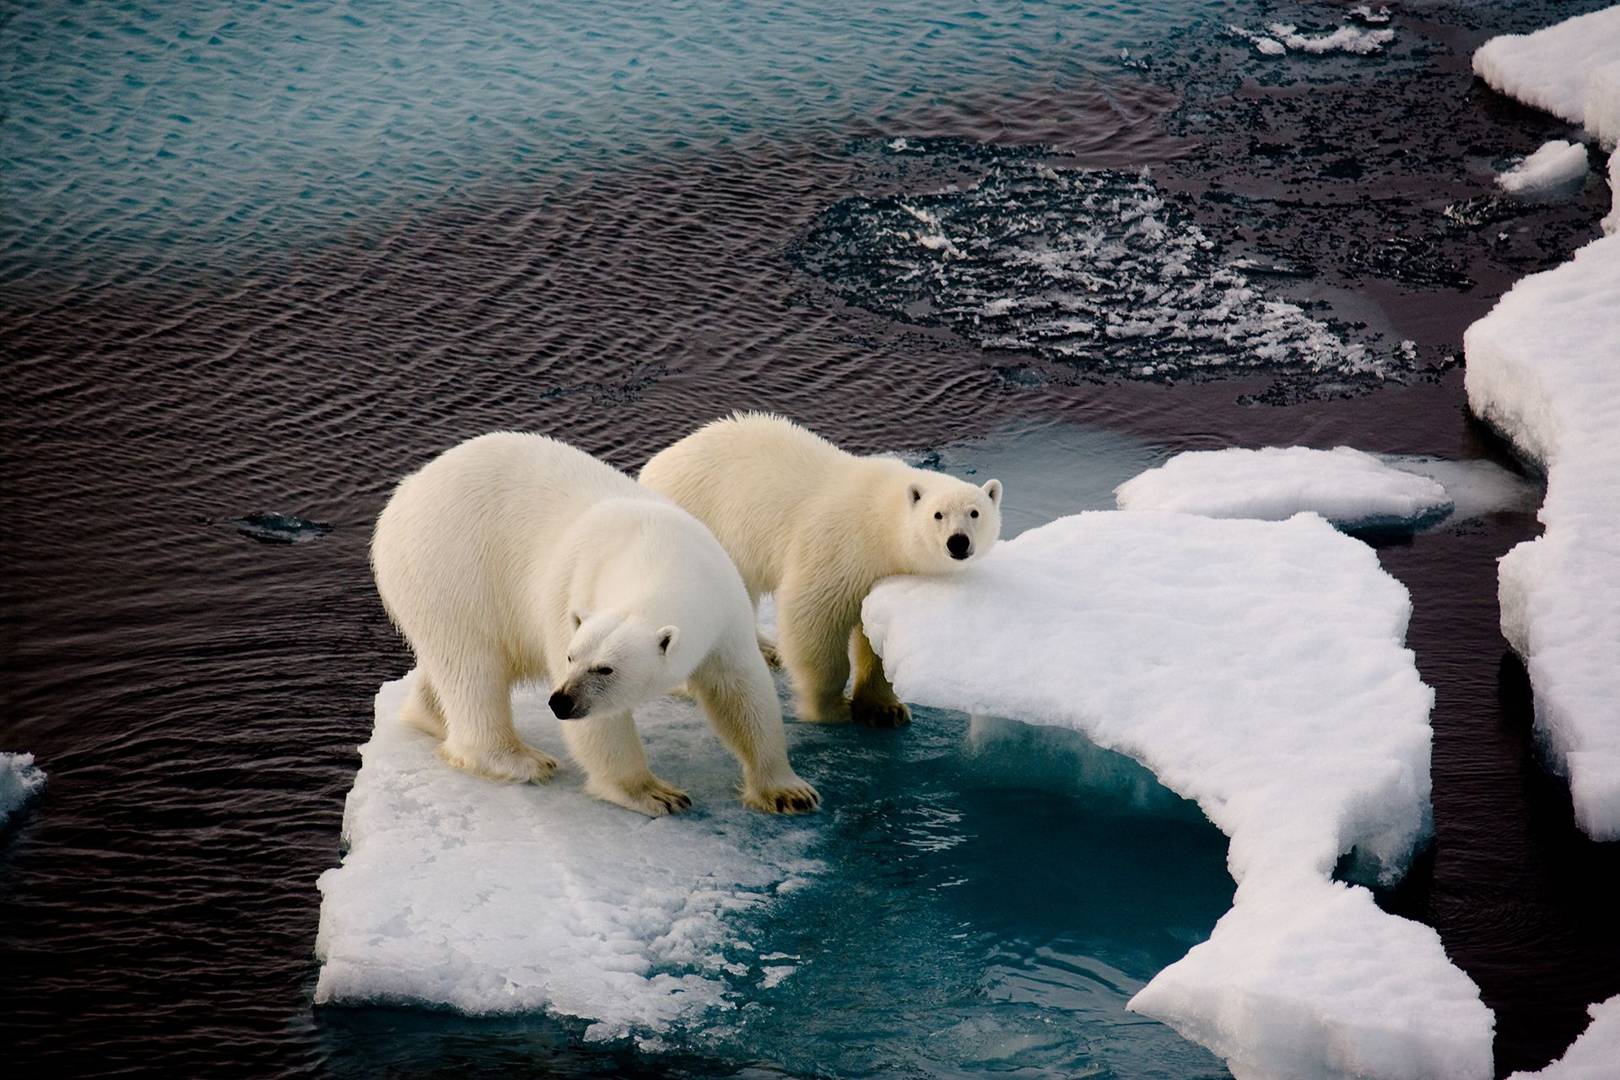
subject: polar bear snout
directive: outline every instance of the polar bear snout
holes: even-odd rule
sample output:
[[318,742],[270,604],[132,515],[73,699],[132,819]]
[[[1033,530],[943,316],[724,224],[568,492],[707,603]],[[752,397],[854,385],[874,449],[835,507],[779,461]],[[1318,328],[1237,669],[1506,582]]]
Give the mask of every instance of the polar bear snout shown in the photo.
[[965,533],[955,533],[948,538],[946,545],[950,556],[956,560],[965,560],[972,554],[972,547],[970,538]]
[[576,705],[575,698],[564,689],[559,689],[550,695],[548,702],[550,709],[557,718],[566,720],[573,718]]

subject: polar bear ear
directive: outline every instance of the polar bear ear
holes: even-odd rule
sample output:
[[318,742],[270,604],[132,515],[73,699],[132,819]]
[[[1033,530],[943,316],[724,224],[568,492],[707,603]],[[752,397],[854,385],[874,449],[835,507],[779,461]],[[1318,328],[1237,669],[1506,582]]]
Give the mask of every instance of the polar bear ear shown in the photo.
[[577,630],[582,625],[583,619],[582,613],[577,610],[571,609],[568,616],[570,620],[572,629]]
[[922,497],[922,491],[919,485],[913,484],[908,488],[908,493],[911,505],[914,506],[919,503]]
[[991,479],[982,486],[982,489],[993,503],[999,504],[1000,497],[1002,493],[1002,483],[997,479]]
[[657,631],[657,640],[661,654],[667,656],[679,636],[679,628],[673,625],[666,625]]

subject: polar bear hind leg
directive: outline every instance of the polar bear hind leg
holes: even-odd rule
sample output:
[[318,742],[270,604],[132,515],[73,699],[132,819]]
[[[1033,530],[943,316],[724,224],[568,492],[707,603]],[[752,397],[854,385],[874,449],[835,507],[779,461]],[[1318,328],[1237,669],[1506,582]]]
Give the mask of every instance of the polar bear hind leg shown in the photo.
[[586,792],[594,797],[652,817],[680,812],[692,806],[688,795],[654,775],[648,767],[643,746],[629,712],[562,721],[561,728],[570,753],[587,775]]
[[517,734],[512,721],[510,680],[496,673],[475,670],[462,673],[456,679],[432,678],[431,685],[445,722],[446,737],[437,750],[440,757],[455,768],[491,779],[510,782],[543,782],[555,774],[559,761],[525,744]]
[[818,723],[847,723],[851,718],[844,692],[850,673],[849,644],[851,630],[858,620],[858,607],[846,612],[826,603],[824,591],[805,587],[790,579],[777,592],[780,634],[779,649],[797,695],[798,719]]

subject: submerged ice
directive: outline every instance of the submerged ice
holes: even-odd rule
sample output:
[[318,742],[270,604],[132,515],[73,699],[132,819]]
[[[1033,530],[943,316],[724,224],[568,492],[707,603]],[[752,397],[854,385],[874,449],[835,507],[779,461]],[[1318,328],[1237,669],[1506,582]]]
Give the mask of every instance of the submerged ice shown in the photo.
[[1403,640],[1411,605],[1404,589],[1381,570],[1375,552],[1308,514],[1281,523],[1208,519],[1174,513],[1103,513],[1066,517],[999,545],[980,565],[950,579],[896,578],[878,585],[863,607],[863,621],[899,693],[909,701],[1073,729],[1150,767],[1166,787],[1195,801],[1231,841],[1227,865],[1239,885],[1233,907],[1206,941],[1157,975],[1132,1001],[1132,1008],[1162,1020],[1221,1055],[1238,1076],[1484,1077],[1491,1075],[1493,1019],[1470,979],[1451,964],[1432,929],[1381,912],[1368,889],[1334,880],[1345,859],[1360,877],[1389,881],[1399,877],[1428,830],[1431,690],[1422,683]]
[[0,826],[5,826],[12,816],[43,791],[46,781],[46,774],[34,762],[34,755],[26,753],[5,752],[0,754]]
[[1416,528],[1436,522],[1451,513],[1455,504],[1442,484],[1431,477],[1399,468],[1361,451],[1341,446],[1332,450],[1286,447],[1185,452],[1117,487],[1115,494],[1120,510],[1170,510],[1213,517],[1282,520],[1303,511],[1316,512],[1342,528],[1360,530],[1388,527]]
[[[848,301],[900,319],[947,326],[988,350],[1028,352],[1089,371],[1145,379],[1256,370],[1377,379],[1390,372],[1397,361],[1344,338],[1295,304],[1269,295],[1144,174],[1109,171],[1057,171],[1031,154],[995,152],[979,181],[960,190],[843,199],[821,215],[793,252],[798,264],[825,280]],[[899,152],[948,157],[962,150],[955,144],[918,139]]]

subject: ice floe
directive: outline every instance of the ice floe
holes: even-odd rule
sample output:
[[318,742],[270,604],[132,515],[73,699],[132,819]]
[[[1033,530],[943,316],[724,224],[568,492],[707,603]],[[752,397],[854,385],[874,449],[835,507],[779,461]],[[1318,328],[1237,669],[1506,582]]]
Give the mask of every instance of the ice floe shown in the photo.
[[1468,977],[1450,963],[1434,930],[1381,912],[1368,889],[1333,879],[1343,865],[1361,879],[1397,879],[1428,830],[1431,689],[1422,683],[1403,640],[1411,605],[1405,589],[1380,569],[1376,553],[1310,514],[1278,522],[1214,519],[1171,513],[1094,512],[1063,518],[1004,542],[979,565],[949,579],[895,578],[880,584],[865,602],[862,619],[892,681],[907,701],[1073,729],[1148,766],[1167,788],[1194,800],[1231,841],[1227,864],[1238,885],[1233,907],[1204,942],[1157,975],[1130,1003],[1222,1055],[1238,1076],[1489,1077],[1494,1019]]
[[[819,871],[807,854],[812,833],[803,823],[746,810],[736,796],[736,768],[693,704],[665,698],[638,712],[638,725],[655,768],[691,793],[697,808],[682,817],[650,820],[584,796],[577,769],[543,785],[497,785],[444,767],[429,737],[401,726],[396,716],[407,682],[387,683],[376,697],[376,724],[347,802],[343,828],[348,850],[341,866],[323,873],[317,952],[323,963],[314,997],[320,1003],[395,1003],[449,1006],[474,1015],[542,1010],[591,1021],[586,1038],[648,1038],[721,1004],[733,979],[751,986],[788,977],[782,959],[762,968],[741,936],[749,913]],[[561,737],[541,695],[523,690],[514,698],[518,729],[530,743],[561,755]]]
[[1473,71],[1497,91],[1582,126],[1606,146],[1613,147],[1620,136],[1620,6],[1572,18],[1529,35],[1507,35],[1491,38],[1473,54]]
[[1590,1006],[1588,1010],[1592,1022],[1560,1059],[1535,1072],[1516,1072],[1507,1080],[1612,1080],[1620,1069],[1620,1022],[1620,995]]
[[44,790],[47,775],[34,764],[34,755],[26,753],[0,752],[0,826],[4,826],[15,813]]
[[1465,387],[1471,408],[1547,471],[1547,490],[1539,515],[1545,534],[1513,549],[1499,563],[1499,592],[1503,633],[1527,665],[1535,697],[1536,721],[1555,766],[1569,774],[1577,823],[1596,840],[1620,840],[1620,314],[1620,234],[1588,243],[1569,263],[1520,281],[1465,333]]
[[1342,446],[1328,451],[1299,447],[1269,447],[1256,450],[1233,448],[1182,453],[1118,486],[1114,495],[1121,510],[1166,510],[1225,518],[1286,519],[1301,511],[1314,511],[1342,528],[1420,527],[1448,516],[1454,505],[1444,486],[1433,478],[1396,468],[1365,452]]
[[1538,194],[1573,186],[1583,179],[1589,170],[1586,146],[1561,140],[1551,140],[1498,176],[1497,185],[1511,194]]

